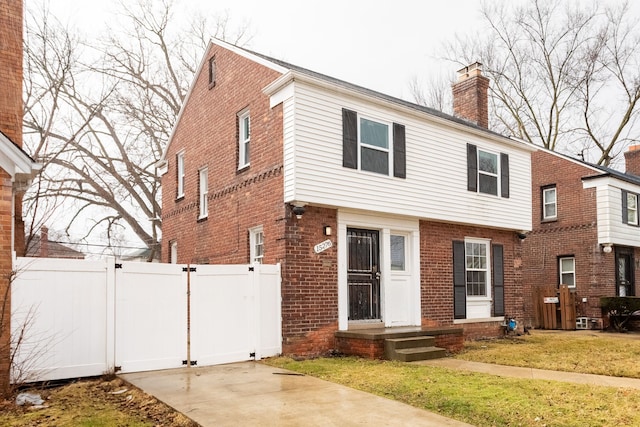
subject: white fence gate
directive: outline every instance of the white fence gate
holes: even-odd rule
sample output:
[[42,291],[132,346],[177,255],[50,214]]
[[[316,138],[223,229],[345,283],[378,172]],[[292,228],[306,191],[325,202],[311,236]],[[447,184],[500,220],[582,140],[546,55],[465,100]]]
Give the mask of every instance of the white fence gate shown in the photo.
[[188,265],[124,262],[111,260],[100,261],[18,258],[16,265],[17,274],[12,283],[12,337],[15,342],[24,330],[24,338],[18,350],[15,365],[22,370],[19,377],[33,381],[50,380],[97,375],[117,369],[126,372],[174,368],[189,363],[201,366],[269,357],[281,353],[281,326],[280,265]]

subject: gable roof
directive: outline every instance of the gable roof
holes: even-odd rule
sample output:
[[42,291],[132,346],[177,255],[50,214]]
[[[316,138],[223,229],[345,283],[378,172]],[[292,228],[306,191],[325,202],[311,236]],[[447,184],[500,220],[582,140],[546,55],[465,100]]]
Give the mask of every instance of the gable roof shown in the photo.
[[26,257],[66,258],[64,259],[84,259],[86,254],[54,241],[47,240],[43,240],[40,235],[34,235],[29,242],[26,252]]
[[[285,82],[296,76],[304,76],[366,96],[400,106],[473,129],[489,135],[511,141],[532,151],[531,145],[525,141],[509,137],[479,126],[474,123],[429,107],[424,106],[398,98],[320,73],[237,46],[230,44],[218,39],[212,38],[198,67],[188,91],[184,99],[166,147],[158,164],[161,169],[166,163],[166,155],[173,138],[175,130],[180,122],[185,106],[189,99],[196,81],[206,63],[206,53],[214,44],[232,51],[237,54],[281,73]],[[275,91],[278,85],[278,78],[270,90]]]
[[538,147],[539,150],[575,163],[588,168],[595,172],[595,175],[585,176],[580,179],[587,180],[596,179],[609,176],[633,184],[640,186],[640,176],[635,175],[613,169],[609,167],[595,164],[578,159],[565,154],[547,149],[543,147]]

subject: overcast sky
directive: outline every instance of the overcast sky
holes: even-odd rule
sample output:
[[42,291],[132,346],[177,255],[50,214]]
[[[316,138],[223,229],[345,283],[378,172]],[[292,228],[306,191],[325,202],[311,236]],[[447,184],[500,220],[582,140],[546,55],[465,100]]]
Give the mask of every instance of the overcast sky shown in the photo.
[[[395,96],[409,99],[408,83],[415,76],[423,78],[429,74],[446,72],[455,77],[456,65],[438,61],[436,55],[443,41],[452,38],[456,32],[467,32],[480,27],[478,11],[480,4],[479,0],[434,1],[412,0],[325,0],[321,1],[287,0],[175,0],[181,11],[200,10],[212,14],[227,9],[235,22],[249,21],[255,36],[248,47],[258,52],[322,73]],[[50,9],[63,22],[78,26],[86,31],[102,28],[107,19],[112,19],[117,0],[49,0]],[[41,0],[24,0],[28,2]]]

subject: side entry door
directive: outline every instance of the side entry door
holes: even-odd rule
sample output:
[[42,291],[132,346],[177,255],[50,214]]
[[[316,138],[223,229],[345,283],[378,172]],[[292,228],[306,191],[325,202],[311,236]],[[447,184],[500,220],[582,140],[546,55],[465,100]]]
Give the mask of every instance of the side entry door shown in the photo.
[[634,279],[633,250],[628,248],[616,248],[615,258],[616,266],[616,280],[617,296],[635,296],[635,286]]
[[349,320],[361,320],[380,319],[380,280],[379,257],[379,231],[353,228],[347,228],[348,259],[348,292]]

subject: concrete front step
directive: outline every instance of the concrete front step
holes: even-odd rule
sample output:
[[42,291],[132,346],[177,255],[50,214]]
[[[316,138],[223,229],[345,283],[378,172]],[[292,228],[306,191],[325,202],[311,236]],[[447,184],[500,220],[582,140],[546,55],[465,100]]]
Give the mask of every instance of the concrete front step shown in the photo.
[[435,337],[431,336],[417,336],[413,337],[407,337],[388,339],[385,340],[385,349],[393,350],[410,348],[421,347],[431,347],[435,345]]
[[390,360],[408,361],[429,360],[444,357],[446,354],[446,350],[434,346],[435,338],[431,336],[418,336],[416,337],[394,338],[385,340],[385,357]]
[[444,349],[436,347],[418,347],[416,348],[409,348],[396,350],[391,359],[400,361],[407,362],[423,360],[429,360],[441,358],[445,357],[446,353]]

